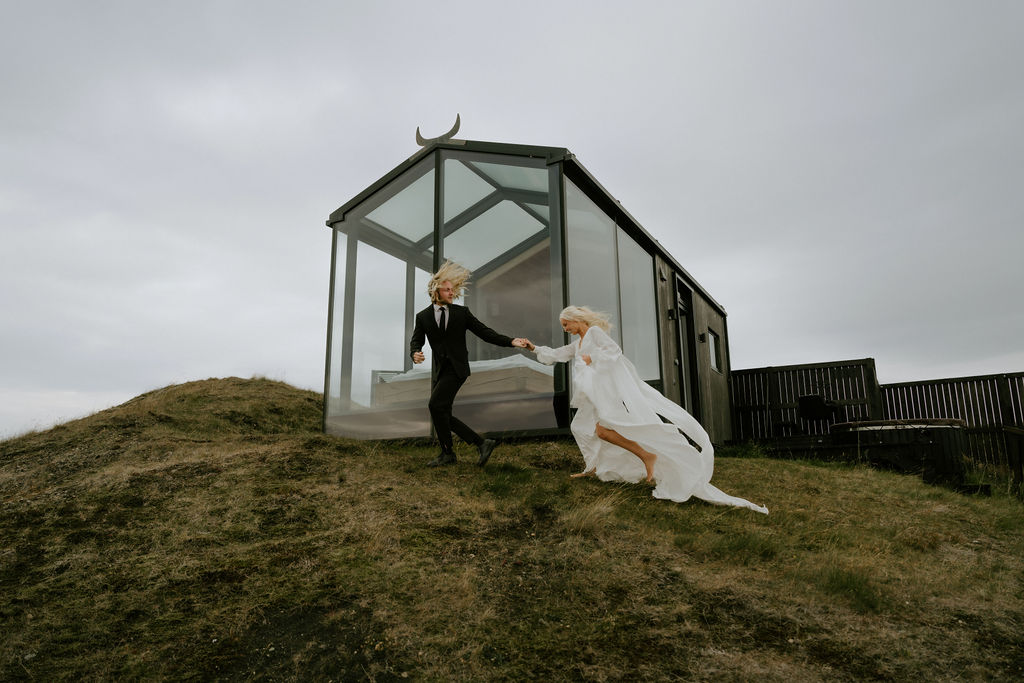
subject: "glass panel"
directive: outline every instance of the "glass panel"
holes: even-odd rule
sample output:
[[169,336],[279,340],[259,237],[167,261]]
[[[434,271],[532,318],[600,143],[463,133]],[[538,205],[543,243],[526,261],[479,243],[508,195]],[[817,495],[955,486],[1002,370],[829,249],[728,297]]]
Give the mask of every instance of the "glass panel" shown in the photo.
[[373,403],[373,389],[382,373],[398,374],[404,370],[408,341],[405,337],[406,326],[405,322],[406,266],[400,260],[360,242],[358,252],[358,263],[354,309],[354,328],[356,332],[353,339],[351,400],[354,408],[367,407]]
[[618,305],[617,266],[614,222],[574,184],[566,178],[565,182],[568,284],[570,305],[586,306],[608,314],[614,326],[611,333],[612,338],[621,344],[620,326],[618,318]]
[[412,241],[417,241],[432,234],[434,224],[433,209],[435,188],[433,170],[430,170],[372,211],[366,215],[372,221]]
[[709,349],[710,353],[711,367],[716,370],[721,371],[722,367],[720,341],[719,336],[714,332],[709,329],[708,334]]
[[525,166],[480,162],[472,162],[472,165],[488,177],[493,179],[497,185],[505,188],[548,193],[548,177],[547,170],[543,168],[530,168]]
[[[426,404],[429,393],[430,375],[429,363],[413,367],[407,353],[412,321],[411,309],[427,307],[429,301],[425,290],[429,274],[369,245],[359,241],[354,250],[350,243],[346,251],[355,251],[358,261],[352,287],[343,307],[338,303],[344,300],[345,260],[340,259],[335,287],[336,317],[333,322],[327,427],[329,432],[359,438],[391,438],[429,435],[430,427]],[[340,312],[346,308],[350,311],[351,329],[344,331]],[[343,343],[348,343],[351,349],[346,353]],[[396,378],[416,381],[397,382]],[[347,340],[343,341],[343,332],[348,332]]]
[[[560,328],[552,317],[550,301],[552,294],[550,240],[546,238],[531,248],[511,255],[501,265],[486,272],[476,272],[465,301],[477,317],[496,330],[514,337],[518,336],[530,339],[536,344],[561,346],[563,342]],[[475,337],[470,335],[471,358],[485,359],[519,353],[532,360],[534,355],[512,349],[495,347],[483,342],[474,342]]]
[[[443,255],[473,271],[472,279],[462,302],[485,324],[502,334],[526,337],[541,345],[561,344],[561,332],[551,314],[551,296],[561,297],[553,287],[549,205],[547,199],[550,170],[540,161],[510,157],[508,166],[499,160],[482,162],[479,154],[451,152],[445,163],[445,217]],[[551,400],[554,389],[554,368],[537,363],[533,355],[522,350],[492,345],[469,333],[466,338],[472,374],[460,391],[454,413],[478,431],[555,427]],[[540,194],[530,194],[530,211],[521,203],[526,185]],[[495,185],[484,182],[476,171],[469,171],[467,164],[488,175]],[[448,201],[458,202],[455,210],[449,210]],[[522,167],[524,163],[541,167]]]
[[[393,438],[429,435],[431,430],[427,405],[431,380],[430,362],[414,366],[407,354],[415,313],[430,305],[425,287],[433,266],[434,160],[433,155],[348,212],[339,226],[331,355],[329,374],[327,432],[357,438]],[[442,228],[444,254],[474,271],[465,303],[482,322],[509,336],[524,336],[544,345],[561,344],[562,334],[551,314],[552,301],[561,301],[561,261],[551,253],[549,186],[558,175],[558,167],[548,168],[543,160],[445,150],[442,156],[445,224]],[[473,373],[458,395],[455,414],[479,432],[548,429],[558,426],[553,407],[555,372],[522,350],[492,346],[469,333],[467,340]],[[482,168],[494,175],[483,178]]]
[[549,214],[548,207],[531,203],[527,203],[524,205],[533,211],[540,217],[546,220]]
[[444,257],[453,260],[473,271],[524,243],[532,236],[546,233],[545,226],[514,202],[502,201],[488,211],[451,234],[444,242]]
[[447,159],[444,164],[445,179],[444,192],[444,210],[445,222],[455,217],[495,192],[496,188],[459,160]]
[[618,234],[619,275],[622,326],[621,331],[623,352],[634,363],[641,378],[645,380],[657,380],[661,378],[660,370],[653,256],[649,254],[619,227]]
[[[340,230],[358,238],[360,243],[376,248],[402,262],[423,270],[429,270],[433,268],[434,232],[435,158],[431,156],[407,171],[348,212],[343,223],[338,226]],[[360,265],[360,272],[365,271],[365,265]]]
[[414,282],[414,296],[413,313],[417,312],[421,310],[431,303],[427,289],[431,273],[417,268],[415,271]]

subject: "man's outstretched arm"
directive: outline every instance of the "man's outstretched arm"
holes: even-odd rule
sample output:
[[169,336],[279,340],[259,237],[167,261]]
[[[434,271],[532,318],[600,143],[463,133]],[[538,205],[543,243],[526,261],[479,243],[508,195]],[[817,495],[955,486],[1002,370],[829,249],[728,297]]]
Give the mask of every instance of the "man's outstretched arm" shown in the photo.
[[424,361],[425,357],[421,350],[424,344],[425,338],[424,332],[419,323],[418,315],[414,329],[410,342],[410,355],[414,363],[419,363]]
[[480,321],[466,308],[466,327],[477,336],[487,342],[499,346],[508,347],[515,346],[513,338],[499,333],[490,328]]

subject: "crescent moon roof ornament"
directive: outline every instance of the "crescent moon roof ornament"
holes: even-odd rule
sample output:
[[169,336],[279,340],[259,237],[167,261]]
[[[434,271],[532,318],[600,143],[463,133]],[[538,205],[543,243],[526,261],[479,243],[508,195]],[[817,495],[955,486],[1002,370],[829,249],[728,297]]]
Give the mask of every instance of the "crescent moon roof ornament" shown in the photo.
[[416,130],[416,143],[424,147],[434,143],[448,142],[457,133],[460,127],[460,115],[457,114],[454,126],[446,133],[438,137],[426,139],[421,134],[418,126]]

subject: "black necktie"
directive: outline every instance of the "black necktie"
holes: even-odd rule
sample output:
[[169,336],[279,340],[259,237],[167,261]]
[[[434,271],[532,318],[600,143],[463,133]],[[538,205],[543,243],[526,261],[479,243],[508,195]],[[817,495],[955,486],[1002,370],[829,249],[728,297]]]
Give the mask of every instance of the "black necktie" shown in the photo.
[[440,318],[439,329],[444,332],[446,325],[446,308],[441,306],[440,313]]

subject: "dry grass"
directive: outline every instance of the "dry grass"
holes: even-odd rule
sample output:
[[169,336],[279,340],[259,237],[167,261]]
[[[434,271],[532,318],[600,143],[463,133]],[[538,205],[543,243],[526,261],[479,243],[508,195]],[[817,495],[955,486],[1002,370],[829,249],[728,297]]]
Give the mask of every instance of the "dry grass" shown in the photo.
[[191,680],[785,680],[1012,680],[1024,676],[1024,508],[1012,498],[968,498],[912,478],[863,468],[747,457],[719,457],[714,482],[724,490],[769,505],[771,516],[695,503],[677,504],[651,499],[648,487],[567,479],[581,464],[571,441],[542,440],[503,444],[483,471],[468,458],[451,468],[427,469],[435,450],[425,444],[356,442],[319,435],[320,396],[271,381],[226,379],[166,387],[91,417],[0,443],[0,680],[154,679]]

